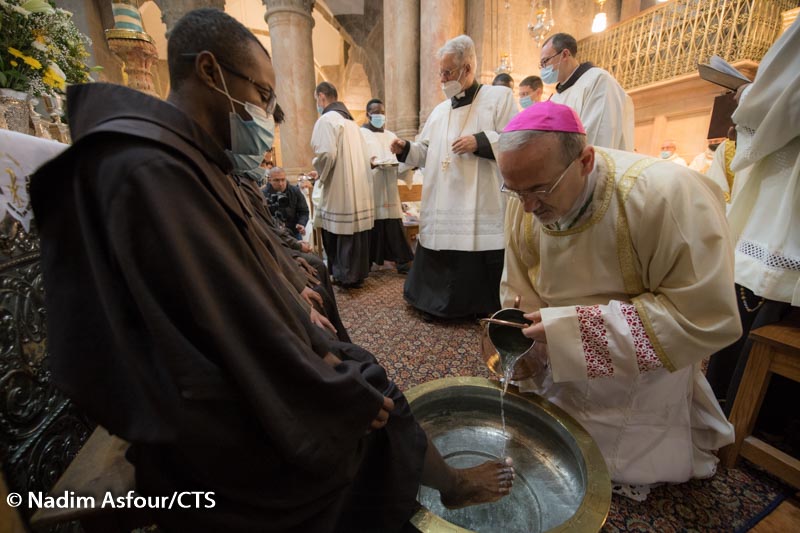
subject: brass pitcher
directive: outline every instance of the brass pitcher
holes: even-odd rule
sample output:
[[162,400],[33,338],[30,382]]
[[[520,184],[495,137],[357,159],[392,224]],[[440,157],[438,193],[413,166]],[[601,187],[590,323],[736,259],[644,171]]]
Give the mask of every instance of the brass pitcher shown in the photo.
[[521,331],[533,323],[523,317],[524,312],[519,309],[520,297],[516,297],[513,308],[505,308],[498,311],[489,318],[479,320],[483,327],[481,335],[481,352],[484,361],[492,372],[500,377],[504,377],[506,368],[510,364],[514,364],[514,379],[519,380],[531,377],[534,373],[523,358],[535,347],[535,340],[525,337]]

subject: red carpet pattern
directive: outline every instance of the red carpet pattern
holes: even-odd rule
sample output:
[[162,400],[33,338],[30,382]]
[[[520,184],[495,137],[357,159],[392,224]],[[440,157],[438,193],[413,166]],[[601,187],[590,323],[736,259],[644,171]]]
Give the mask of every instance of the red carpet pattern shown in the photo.
[[420,316],[402,297],[403,284],[406,278],[389,269],[370,273],[361,289],[337,289],[336,296],[343,322],[347,328],[353,342],[371,351],[386,368],[388,376],[395,381],[402,390],[407,390],[418,384],[445,377],[458,376],[472,376],[489,377],[489,373],[480,356],[479,341],[480,326],[474,321],[425,323]]
[[[335,290],[343,321],[354,342],[371,351],[383,364],[389,376],[404,390],[431,380],[453,376],[490,376],[480,357],[479,340],[480,327],[475,322],[439,323],[425,323],[417,312],[403,301],[402,292],[405,277],[393,271],[384,270],[371,273],[361,289]],[[654,489],[645,502],[639,503],[614,494],[605,532],[733,532],[745,531],[790,491],[779,482],[746,464],[738,468],[722,470],[711,480],[696,480],[680,485],[667,485]]]

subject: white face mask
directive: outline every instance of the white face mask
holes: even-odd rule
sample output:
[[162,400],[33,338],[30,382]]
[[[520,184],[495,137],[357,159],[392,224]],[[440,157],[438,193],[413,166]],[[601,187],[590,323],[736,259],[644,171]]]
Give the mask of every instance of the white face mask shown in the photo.
[[[271,151],[273,145],[275,124],[273,115],[267,113],[264,109],[249,102],[244,102],[233,98],[228,91],[224,76],[219,65],[216,65],[222,81],[224,91],[214,86],[214,90],[223,94],[229,99],[231,106],[231,112],[229,116],[231,143],[231,149],[226,151],[234,165],[234,173],[246,175],[257,180],[261,173],[259,166],[265,152]],[[235,111],[234,102],[242,105],[247,113],[251,116],[251,120],[245,120]]]
[[450,99],[454,97],[463,91],[463,88],[460,81],[463,74],[463,68],[462,68],[458,78],[455,80],[451,80],[441,84],[441,88],[446,98]]
[[561,61],[559,59],[559,63],[556,65],[548,65],[541,69],[540,73],[540,77],[545,84],[553,84],[558,82],[559,73],[558,69],[560,66]]
[[385,125],[385,115],[381,114],[374,114],[370,115],[369,119],[372,126],[379,129]]

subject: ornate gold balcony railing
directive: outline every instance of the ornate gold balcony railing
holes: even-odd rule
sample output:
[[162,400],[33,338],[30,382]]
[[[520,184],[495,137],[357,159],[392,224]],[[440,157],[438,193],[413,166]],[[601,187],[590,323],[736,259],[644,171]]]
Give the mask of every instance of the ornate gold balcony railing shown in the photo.
[[732,63],[748,60],[759,62],[781,31],[781,13],[800,4],[800,0],[673,0],[668,3],[647,10],[635,17],[611,27],[601,34],[589,37],[578,42],[579,60],[591,62],[609,71],[626,90],[666,80],[696,71],[698,62],[707,62],[711,55],[718,55]]

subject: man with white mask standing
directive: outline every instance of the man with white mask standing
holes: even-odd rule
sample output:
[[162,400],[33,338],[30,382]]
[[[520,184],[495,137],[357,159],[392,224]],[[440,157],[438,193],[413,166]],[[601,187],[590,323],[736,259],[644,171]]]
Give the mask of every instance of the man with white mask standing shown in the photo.
[[398,188],[398,178],[402,177],[404,181],[411,179],[411,169],[403,164],[399,164],[389,148],[393,140],[397,138],[394,133],[385,128],[385,109],[382,100],[373,98],[367,103],[366,110],[367,122],[362,125],[361,132],[366,144],[372,172],[373,200],[375,207],[375,223],[370,236],[370,260],[377,265],[383,265],[385,260],[395,262],[398,273],[407,274],[413,257],[413,253],[406,239],[403,229],[403,216],[400,196]]
[[553,102],[569,106],[575,110],[585,128],[588,144],[609,148],[630,151],[634,151],[634,109],[632,100],[611,74],[589,62],[580,63],[576,58],[578,52],[576,39],[567,33],[557,33],[548,39],[542,47],[540,54],[540,75],[544,84],[556,84],[556,91],[549,100]]
[[449,40],[439,51],[440,81],[446,98],[430,114],[416,142],[396,139],[390,147],[400,161],[422,168],[424,179],[418,243],[413,264],[404,291],[405,300],[422,312],[425,319],[463,317],[488,314],[499,309],[498,291],[503,265],[505,199],[500,191],[501,181],[492,146],[505,126],[517,111],[512,92],[503,87],[481,85],[475,80],[476,60],[474,41],[465,34]]

